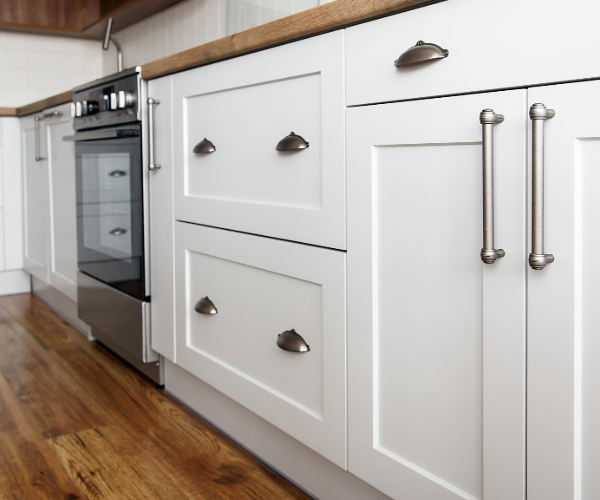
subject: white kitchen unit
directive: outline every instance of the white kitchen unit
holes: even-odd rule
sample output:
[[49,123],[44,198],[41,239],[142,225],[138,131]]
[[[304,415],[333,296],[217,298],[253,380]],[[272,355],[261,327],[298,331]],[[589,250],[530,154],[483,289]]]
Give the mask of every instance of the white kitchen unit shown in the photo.
[[317,37],[173,75],[173,126],[175,177],[175,219],[339,249],[346,249],[345,214],[343,30]]
[[528,475],[528,500],[560,499],[591,500],[600,498],[600,397],[600,314],[598,304],[600,300],[600,271],[594,262],[596,250],[600,244],[600,169],[600,124],[596,118],[596,112],[600,112],[600,81],[595,81],[529,89],[529,105],[540,103],[555,111],[555,117],[542,123],[545,145],[543,162],[545,185],[544,222],[545,252],[553,255],[556,260],[539,271],[528,270],[528,420],[527,437]]
[[173,159],[172,94],[172,77],[168,76],[148,82],[148,95],[156,102],[151,105],[153,117],[152,123],[153,147],[153,163],[159,166],[149,171],[150,225],[150,268],[152,288],[151,307],[152,348],[171,361],[175,361],[175,292],[174,269],[175,264],[174,251],[175,240],[174,229],[175,225],[173,201],[173,180],[174,174]]
[[245,234],[176,222],[177,363],[181,366],[288,433],[341,467],[346,468],[346,388],[345,253]]
[[22,177],[20,160],[21,156],[19,119],[11,117],[1,117],[0,122],[0,295],[23,293],[30,290],[30,279],[28,274],[22,270],[23,264],[23,258]]
[[78,319],[76,306],[77,300],[77,231],[75,189],[75,155],[73,142],[63,141],[63,137],[72,134],[72,119],[70,115],[70,104],[64,104],[21,119],[24,208],[24,269],[32,275],[33,291],[87,334],[89,328]]
[[[348,264],[349,470],[394,498],[410,500],[523,498],[525,483],[525,436],[526,128],[526,89],[348,109]],[[490,266],[482,263],[482,129],[479,113],[487,107],[505,116],[505,121],[493,126],[492,135],[485,139],[494,145],[493,166],[495,170],[495,242],[507,254]]]
[[[346,105],[355,105],[514,87],[596,77],[599,73],[597,62],[580,48],[596,46],[599,40],[596,23],[600,10],[598,4],[590,0],[574,0],[563,6],[541,0],[529,0],[525,2],[517,0],[451,0],[356,26],[346,30]],[[404,51],[416,45],[418,41],[435,44],[447,51],[447,56],[419,65],[396,67],[394,63]]]

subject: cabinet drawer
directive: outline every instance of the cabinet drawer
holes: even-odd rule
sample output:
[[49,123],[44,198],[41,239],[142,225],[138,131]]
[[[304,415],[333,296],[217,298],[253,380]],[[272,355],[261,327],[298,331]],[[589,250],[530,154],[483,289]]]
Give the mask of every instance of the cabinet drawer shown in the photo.
[[[181,366],[340,466],[346,468],[346,428],[345,253],[184,223],[176,222],[176,294],[177,322],[176,360]],[[310,346],[309,352],[289,352],[278,347],[279,334],[293,329]],[[196,312],[197,302],[207,296],[217,310],[216,315]]]
[[[454,0],[429,6],[346,29],[346,49],[347,105],[354,105],[513,87],[594,77],[600,76],[596,61],[581,47],[596,47],[600,39],[600,35],[597,29],[598,5],[588,0],[575,0],[568,3],[568,13],[541,0],[529,0],[525,2],[517,0]],[[449,51],[448,57],[416,65],[396,68],[394,63],[402,53],[420,40],[436,44]]]
[[[174,75],[175,219],[335,248],[345,248],[344,106],[343,97],[343,32],[340,31]],[[308,148],[289,151],[276,151],[277,144],[292,132],[302,137],[309,144]],[[206,138],[217,149],[212,152],[194,153],[195,147]]]

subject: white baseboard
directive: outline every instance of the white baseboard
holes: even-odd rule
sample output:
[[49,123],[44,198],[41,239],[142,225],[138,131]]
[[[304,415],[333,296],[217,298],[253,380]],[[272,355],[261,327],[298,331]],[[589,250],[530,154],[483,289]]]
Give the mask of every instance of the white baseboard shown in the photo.
[[165,359],[165,388],[166,392],[189,408],[274,470],[309,493],[312,497],[322,500],[392,500],[388,496],[377,490],[347,471],[342,469],[252,412],[178,366]]
[[30,276],[27,272],[20,270],[13,270],[0,272],[0,296],[27,293],[31,291],[31,285]]

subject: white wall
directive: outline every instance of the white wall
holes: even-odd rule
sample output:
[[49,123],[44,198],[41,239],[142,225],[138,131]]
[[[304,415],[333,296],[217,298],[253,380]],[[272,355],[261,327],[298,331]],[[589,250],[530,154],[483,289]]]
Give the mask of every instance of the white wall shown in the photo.
[[18,107],[69,90],[76,86],[98,78],[102,75],[102,53],[101,42],[60,37],[4,32],[0,32],[0,107]]
[[[123,49],[125,68],[143,64],[223,37],[227,35],[301,11],[319,4],[319,0],[187,0],[119,32],[115,34]],[[117,67],[116,54],[111,44],[110,50],[104,53],[104,66],[103,71],[105,75],[115,72]],[[333,0],[321,0],[321,4]]]

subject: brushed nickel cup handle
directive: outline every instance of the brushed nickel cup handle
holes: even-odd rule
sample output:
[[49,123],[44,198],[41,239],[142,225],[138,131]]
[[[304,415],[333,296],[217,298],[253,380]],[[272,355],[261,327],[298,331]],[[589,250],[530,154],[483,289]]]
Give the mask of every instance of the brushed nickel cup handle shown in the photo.
[[160,101],[149,97],[147,100],[148,105],[149,141],[149,162],[148,169],[151,171],[157,170],[161,168],[161,165],[155,163],[155,153],[154,146],[155,148],[154,126],[154,106],[160,104]]
[[481,260],[486,264],[494,264],[496,260],[505,256],[505,251],[501,249],[495,249],[494,236],[494,184],[493,131],[494,125],[504,122],[504,116],[496,113],[490,108],[482,110],[480,114],[480,122],[482,126],[483,172],[483,246],[480,253]]
[[412,47],[411,47],[401,54],[393,64],[397,67],[407,66],[409,65],[446,58],[449,54],[448,50],[443,48],[438,45],[433,43],[428,43],[420,40]]
[[544,253],[544,121],[555,117],[555,111],[551,109],[547,109],[545,105],[540,103],[536,103],[531,106],[529,115],[532,122],[532,250],[529,256],[529,263],[532,269],[537,270],[543,270],[547,264],[553,263],[554,259],[553,255]]
[[310,351],[310,347],[301,336],[293,329],[284,332],[278,335],[277,342],[277,346],[281,349],[289,352],[298,353],[304,353]]
[[292,132],[280,140],[276,146],[276,151],[299,151],[309,148],[309,143],[304,138],[298,135]]
[[207,297],[200,299],[195,305],[195,311],[201,314],[209,315],[213,315],[219,313],[214,303]]

